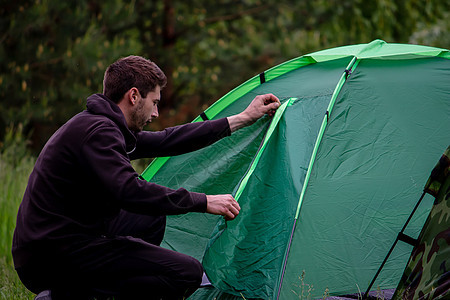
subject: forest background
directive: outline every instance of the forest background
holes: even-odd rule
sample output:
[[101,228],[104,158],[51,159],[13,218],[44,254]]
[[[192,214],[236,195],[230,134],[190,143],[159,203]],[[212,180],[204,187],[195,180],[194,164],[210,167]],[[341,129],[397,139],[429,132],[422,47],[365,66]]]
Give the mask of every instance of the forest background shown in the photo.
[[151,125],[151,130],[159,130],[166,127],[191,121],[206,108],[237,85],[267,69],[287,60],[315,51],[338,46],[370,42],[376,38],[392,43],[410,43],[450,49],[450,2],[439,0],[265,0],[225,0],[211,1],[199,0],[173,1],[73,0],[57,1],[53,0],[17,1],[1,0],[0,13],[0,141],[4,141],[6,131],[21,124],[26,134],[31,134],[31,147],[36,154],[52,133],[72,116],[85,108],[85,99],[93,93],[101,93],[104,69],[117,59],[131,54],[144,56],[156,62],[168,76],[168,85],[163,91],[159,119]]
[[[168,86],[163,90],[159,118],[146,129],[155,130],[191,121],[211,104],[236,86],[267,69],[290,59],[316,51],[339,46],[369,42],[378,38],[390,43],[405,43],[418,44],[450,49],[450,1],[438,0],[243,0],[188,0],[184,1],[166,0],[106,0],[16,0],[0,0],[0,299],[32,299],[33,295],[25,290],[14,271],[10,251],[16,213],[37,154],[54,131],[71,117],[85,108],[85,99],[93,93],[101,93],[104,69],[118,58],[133,54],[146,57],[156,62],[168,76]],[[135,168],[140,171],[149,161],[144,161]]]

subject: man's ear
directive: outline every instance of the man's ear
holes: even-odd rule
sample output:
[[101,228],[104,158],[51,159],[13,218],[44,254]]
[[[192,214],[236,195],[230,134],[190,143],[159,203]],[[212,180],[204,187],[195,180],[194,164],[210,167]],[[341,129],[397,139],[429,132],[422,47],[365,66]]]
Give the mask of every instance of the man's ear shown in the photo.
[[126,101],[133,105],[136,104],[138,98],[139,92],[137,88],[134,87],[132,88],[126,92],[125,97]]

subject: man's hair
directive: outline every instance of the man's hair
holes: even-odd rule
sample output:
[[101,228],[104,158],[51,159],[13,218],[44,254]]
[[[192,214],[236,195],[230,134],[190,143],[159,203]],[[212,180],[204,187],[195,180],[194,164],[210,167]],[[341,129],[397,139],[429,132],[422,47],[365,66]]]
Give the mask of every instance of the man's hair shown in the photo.
[[149,92],[153,91],[159,85],[161,89],[167,84],[167,78],[161,69],[153,62],[148,59],[138,56],[128,56],[118,60],[109,66],[105,71],[103,83],[103,94],[113,102],[118,103],[129,89],[136,87],[143,98],[145,98]]

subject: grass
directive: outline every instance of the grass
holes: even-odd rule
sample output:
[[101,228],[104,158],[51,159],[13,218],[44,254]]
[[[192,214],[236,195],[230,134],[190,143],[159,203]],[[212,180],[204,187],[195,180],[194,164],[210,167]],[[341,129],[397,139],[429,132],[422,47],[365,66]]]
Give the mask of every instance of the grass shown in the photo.
[[0,299],[33,299],[34,295],[26,289],[20,281],[14,269],[11,253],[12,236],[15,226],[17,210],[23,195],[29,175],[33,167],[35,160],[28,152],[26,148],[26,139],[22,134],[22,128],[19,124],[18,128],[8,128],[3,144],[0,147]]

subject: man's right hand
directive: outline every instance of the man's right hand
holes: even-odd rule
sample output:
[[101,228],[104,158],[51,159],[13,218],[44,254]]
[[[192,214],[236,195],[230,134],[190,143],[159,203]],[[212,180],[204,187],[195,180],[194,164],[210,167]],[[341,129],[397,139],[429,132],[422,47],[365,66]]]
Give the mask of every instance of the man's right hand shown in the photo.
[[228,194],[222,195],[207,195],[207,207],[206,212],[211,214],[220,215],[224,216],[226,220],[232,220],[239,214],[240,208],[238,202],[234,199],[232,195]]

